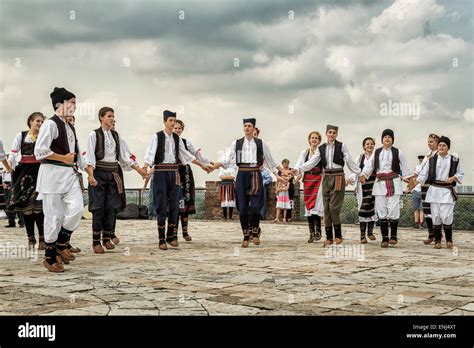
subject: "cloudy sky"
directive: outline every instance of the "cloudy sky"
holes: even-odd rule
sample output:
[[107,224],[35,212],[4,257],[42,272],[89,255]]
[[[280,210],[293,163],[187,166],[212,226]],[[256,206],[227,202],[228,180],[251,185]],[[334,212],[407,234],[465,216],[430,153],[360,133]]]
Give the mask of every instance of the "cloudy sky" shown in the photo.
[[[64,86],[78,96],[77,125],[81,146],[85,147],[88,132],[98,126],[97,110],[105,105],[115,108],[118,129],[142,163],[145,149],[151,135],[162,128],[162,109],[176,110],[186,124],[184,137],[191,139],[209,159],[217,159],[231,142],[242,135],[242,117],[257,117],[257,124],[277,161],[287,157],[294,164],[300,151],[307,146],[307,134],[312,130],[324,131],[327,123],[340,125],[339,139],[347,144],[353,157],[362,152],[361,141],[365,136],[374,136],[379,144],[382,130],[391,127],[395,132],[395,145],[405,152],[412,167],[417,163],[416,156],[427,152],[426,137],[431,132],[447,135],[452,139],[452,151],[460,155],[466,175],[464,184],[473,185],[473,130],[474,120],[473,97],[473,2],[469,0],[321,1],[244,0],[182,1],[42,1],[0,0],[0,137],[8,147],[17,131],[24,130],[26,117],[34,110],[53,115],[49,94],[54,86]],[[216,172],[208,176],[196,167],[197,186],[218,178]],[[127,174],[127,187],[140,187],[141,181],[137,175]]]

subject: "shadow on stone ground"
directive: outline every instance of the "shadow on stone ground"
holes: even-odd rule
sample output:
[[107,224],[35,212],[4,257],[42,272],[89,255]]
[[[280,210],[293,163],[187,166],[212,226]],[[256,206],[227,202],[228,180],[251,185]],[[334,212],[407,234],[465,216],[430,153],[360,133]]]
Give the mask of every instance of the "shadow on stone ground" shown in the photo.
[[122,242],[113,250],[103,255],[93,254],[91,247],[91,222],[83,220],[79,229],[73,235],[72,244],[83,249],[62,274],[49,274],[42,265],[42,252],[26,253],[26,232],[22,229],[7,229],[0,226],[0,315],[474,315],[474,232],[454,231],[455,249],[434,250],[433,245],[426,246],[421,242],[426,236],[426,230],[401,229],[399,245],[381,250],[379,232],[377,241],[361,246],[358,242],[358,225],[344,226],[345,240],[340,248],[324,249],[321,242],[307,244],[307,227],[303,224],[281,225],[263,224],[262,245],[241,249],[241,233],[237,222],[190,221],[190,232],[194,241],[187,243],[180,237],[180,247],[160,252],[157,243],[156,221],[118,221],[117,233]]

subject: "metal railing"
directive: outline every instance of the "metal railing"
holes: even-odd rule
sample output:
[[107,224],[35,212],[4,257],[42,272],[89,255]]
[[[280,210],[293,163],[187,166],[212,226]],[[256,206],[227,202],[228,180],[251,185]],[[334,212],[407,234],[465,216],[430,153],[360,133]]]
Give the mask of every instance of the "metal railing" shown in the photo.
[[[474,194],[470,193],[458,193],[458,199],[455,206],[453,228],[460,230],[474,230]],[[354,224],[358,223],[358,214],[356,197],[353,191],[346,191],[345,197],[341,211],[341,219],[344,224]],[[403,194],[400,203],[400,226],[407,227],[411,227],[414,223],[411,194]],[[150,190],[143,191],[140,189],[126,189],[127,203],[132,203],[148,206],[150,201]],[[194,219],[204,219],[205,215],[205,188],[196,188],[195,204],[197,213],[191,217]],[[300,210],[293,212],[292,217],[294,221],[305,221],[304,210],[303,191],[300,189]],[[84,194],[84,203],[87,205],[88,197],[87,190]]]

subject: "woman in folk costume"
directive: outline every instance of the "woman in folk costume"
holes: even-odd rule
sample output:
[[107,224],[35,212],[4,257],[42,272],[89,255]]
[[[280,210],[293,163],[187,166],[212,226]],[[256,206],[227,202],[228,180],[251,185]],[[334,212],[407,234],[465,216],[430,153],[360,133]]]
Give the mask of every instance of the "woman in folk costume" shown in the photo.
[[[366,233],[367,231],[367,237],[371,240],[375,240],[376,238],[373,233],[374,225],[377,220],[377,216],[375,212],[375,198],[372,194],[373,187],[376,179],[375,170],[363,184],[359,181],[357,175],[353,174],[349,175],[348,183],[356,186],[356,194],[358,206],[358,213],[361,233],[360,237],[362,245],[363,244],[367,243]],[[368,137],[363,140],[363,145],[364,153],[359,156],[356,160],[362,170],[366,162],[369,160],[373,153],[375,145],[375,138]]]
[[219,176],[221,180],[220,193],[220,197],[221,205],[223,212],[224,220],[228,219],[232,220],[233,210],[235,207],[235,180],[236,172],[237,168],[231,166],[226,169],[222,168],[219,169]]
[[[398,227],[400,212],[400,197],[403,193],[402,180],[412,176],[412,171],[402,151],[393,146],[394,140],[394,132],[390,128],[383,131],[381,138],[383,146],[375,150],[369,159],[365,163],[359,179],[362,184],[365,184],[375,170],[376,174],[376,180],[373,187],[372,193],[375,197],[375,206],[377,215],[380,220],[380,225],[382,237],[381,247],[386,248],[390,245],[394,245],[398,243],[397,231]],[[400,174],[403,173],[403,178]]]
[[[192,241],[192,237],[188,234],[189,216],[196,213],[195,204],[195,183],[193,173],[191,166],[188,164],[179,166],[180,183],[181,191],[179,216],[176,224],[176,236],[179,228],[179,219],[181,216],[181,221],[183,237],[186,241]],[[202,163],[207,164],[211,164],[211,162],[202,156],[201,149],[196,149],[190,140],[182,138],[185,148]],[[173,132],[180,136],[184,130],[185,126],[182,120],[177,119],[174,127]]]
[[[305,215],[307,217],[310,235],[307,243],[320,240],[322,236],[321,223],[321,219],[324,215],[324,208],[322,192],[320,188],[323,177],[322,176],[322,163],[321,161],[314,167],[297,176],[296,183],[302,179],[304,191]],[[300,167],[316,153],[318,147],[321,142],[321,134],[316,131],[312,131],[308,136],[309,148],[304,149],[300,154],[295,166]]]
[[42,206],[42,201],[37,200],[36,184],[40,163],[36,158],[34,154],[35,143],[41,126],[45,120],[45,116],[39,112],[34,112],[27,118],[28,131],[19,132],[14,139],[10,155],[18,164],[12,174],[12,188],[8,203],[9,211],[16,213],[23,213],[28,240],[28,246],[33,249],[36,244],[36,240],[34,232],[35,222],[38,230],[39,240],[38,250],[45,250],[44,233],[44,216]]
[[428,165],[425,166],[419,174],[416,181],[411,183],[410,186],[414,186],[418,183],[423,184],[427,183],[430,185],[426,195],[426,202],[430,204],[431,210],[431,217],[433,221],[435,248],[441,250],[442,228],[444,229],[446,241],[446,247],[450,249],[453,248],[452,231],[452,227],[454,212],[454,208],[457,198],[454,188],[457,183],[461,184],[464,176],[464,173],[461,167],[460,159],[448,153],[451,143],[449,137],[441,136],[438,142],[438,152],[434,156],[430,158]]
[[[9,164],[4,148],[2,140],[0,140],[0,160],[5,168],[5,169],[9,174],[12,170],[11,165]],[[5,202],[4,191],[2,183],[0,181],[0,213],[4,213],[3,210],[4,210],[6,206]]]

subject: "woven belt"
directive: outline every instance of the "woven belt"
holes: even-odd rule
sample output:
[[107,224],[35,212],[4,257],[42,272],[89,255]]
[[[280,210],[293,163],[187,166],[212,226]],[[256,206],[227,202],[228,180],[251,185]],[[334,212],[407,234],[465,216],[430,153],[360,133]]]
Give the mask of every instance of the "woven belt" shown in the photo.
[[22,155],[22,157],[20,161],[20,163],[27,164],[35,164],[40,163],[40,160],[39,162],[33,154],[33,156],[27,155]]
[[110,162],[98,161],[97,160],[95,169],[109,172],[118,172],[118,168],[119,166],[118,162]]
[[244,172],[249,172],[260,171],[260,167],[258,166],[247,164],[239,164],[238,166],[238,170]]
[[163,163],[159,164],[156,164],[153,168],[157,171],[178,171],[179,169],[179,164]]
[[343,169],[324,169],[324,174],[326,175],[333,176],[331,175],[337,176],[345,174]]
[[456,192],[454,189],[454,185],[446,182],[442,181],[435,180],[432,184],[431,182],[431,186],[436,187],[442,188],[446,188],[450,190],[452,196],[454,201],[456,201],[458,197]]
[[42,164],[51,164],[59,166],[68,167],[74,167],[77,165],[75,164],[67,164],[63,162],[52,160],[44,159],[39,162]]

